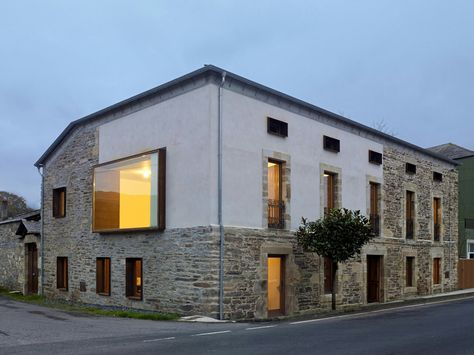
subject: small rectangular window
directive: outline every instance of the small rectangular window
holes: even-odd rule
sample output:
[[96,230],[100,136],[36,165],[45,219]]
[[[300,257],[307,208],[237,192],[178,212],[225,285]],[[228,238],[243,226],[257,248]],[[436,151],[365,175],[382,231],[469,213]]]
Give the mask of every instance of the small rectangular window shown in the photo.
[[67,292],[68,288],[68,258],[66,257],[57,257],[57,271],[56,275],[57,279],[57,289],[66,290]]
[[382,154],[371,150],[369,150],[369,162],[373,164],[381,165],[382,164],[382,160],[383,158]]
[[474,229],[474,219],[465,219],[465,228],[468,229]]
[[441,283],[441,258],[434,258],[433,261],[433,284],[436,285]]
[[442,182],[443,178],[443,175],[441,173],[437,172],[433,172],[433,181],[440,182]]
[[143,284],[142,273],[142,258],[126,258],[126,296],[129,298],[139,299],[141,300],[143,296],[142,288]]
[[110,258],[101,257],[96,259],[96,293],[103,295],[110,295],[110,281],[111,277],[110,264]]
[[411,174],[416,174],[416,165],[410,163],[406,163],[406,173]]
[[58,218],[60,218],[65,217],[66,211],[66,187],[61,187],[63,188],[59,188],[53,189],[53,217]]
[[326,150],[334,152],[340,152],[340,141],[337,139],[331,137],[325,136],[323,136],[323,148]]
[[406,260],[406,287],[413,287],[414,281],[413,283],[414,269],[414,257],[407,257]]
[[282,137],[287,137],[288,135],[288,123],[269,117],[267,117],[267,132],[270,134],[276,135]]

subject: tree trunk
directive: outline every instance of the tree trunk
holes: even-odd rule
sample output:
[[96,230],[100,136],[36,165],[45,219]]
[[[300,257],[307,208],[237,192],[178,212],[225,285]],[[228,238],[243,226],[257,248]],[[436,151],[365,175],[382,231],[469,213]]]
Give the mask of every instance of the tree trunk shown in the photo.
[[338,267],[338,263],[333,261],[332,266],[332,299],[331,297],[332,305],[332,310],[336,310],[336,286],[337,284],[336,279],[336,275]]

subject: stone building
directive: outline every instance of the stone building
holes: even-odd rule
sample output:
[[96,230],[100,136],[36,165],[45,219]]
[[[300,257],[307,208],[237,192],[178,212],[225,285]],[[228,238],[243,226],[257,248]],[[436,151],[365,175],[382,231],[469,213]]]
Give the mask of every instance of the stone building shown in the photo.
[[6,288],[10,290],[18,291],[24,294],[34,294],[38,293],[39,266],[40,260],[38,256],[41,245],[40,236],[40,211],[33,211],[0,222],[0,287]]
[[294,235],[302,216],[312,219],[321,218],[327,209],[341,207],[363,211],[369,216],[379,237],[365,248],[358,259],[340,266],[337,276],[337,300],[340,305],[349,307],[370,302],[383,302],[451,290],[456,287],[457,231],[457,182],[456,163],[444,157],[213,66],[205,67],[71,123],[35,164],[43,173],[44,270],[43,281],[45,295],[88,303],[237,319],[264,318],[305,313],[327,308],[330,303],[330,263],[314,254],[302,252]]
[[433,147],[428,149],[442,155],[454,160],[460,164],[457,168],[459,178],[458,199],[458,243],[459,257],[464,259],[474,259],[474,151],[467,149],[451,143],[447,143]]

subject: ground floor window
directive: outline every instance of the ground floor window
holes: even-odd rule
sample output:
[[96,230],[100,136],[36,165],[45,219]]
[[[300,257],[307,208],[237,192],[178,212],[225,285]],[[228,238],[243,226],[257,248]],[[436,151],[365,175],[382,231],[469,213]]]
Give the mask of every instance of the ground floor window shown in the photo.
[[104,295],[110,295],[110,258],[101,257],[96,259],[96,293]]
[[435,284],[436,285],[441,283],[441,258],[434,258],[433,261],[433,284]]
[[130,298],[142,299],[142,258],[126,258],[126,296]]
[[57,289],[66,290],[68,290],[68,258],[66,257],[57,257],[57,274],[56,272],[57,280]]

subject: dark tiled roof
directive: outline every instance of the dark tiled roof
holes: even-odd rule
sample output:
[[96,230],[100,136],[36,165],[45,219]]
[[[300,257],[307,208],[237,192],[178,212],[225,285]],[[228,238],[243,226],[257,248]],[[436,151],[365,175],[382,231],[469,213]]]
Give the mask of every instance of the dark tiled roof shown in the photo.
[[349,129],[354,128],[375,136],[383,140],[397,144],[454,165],[458,165],[458,163],[444,156],[397,138],[334,113],[255,82],[212,65],[205,65],[204,67],[166,83],[108,107],[79,119],[70,123],[66,128],[43,154],[34,165],[37,167],[43,166],[48,158],[76,127],[93,121],[113,112],[126,108],[127,106],[154,96],[163,95],[174,90],[187,83],[192,82],[203,77],[212,77],[215,82],[219,82],[224,72],[226,75],[226,82],[230,81],[238,83],[246,87],[252,88],[261,92],[268,96],[275,96],[279,101],[286,102],[327,117],[334,122],[335,125],[340,126],[346,125]]
[[434,152],[445,156],[451,159],[459,159],[467,157],[474,156],[474,151],[465,148],[452,143],[448,143],[436,146],[427,149]]
[[30,212],[29,212],[18,215],[2,221],[0,221],[0,225],[2,224],[6,224],[15,222],[19,222],[23,220],[31,220],[35,221],[40,220],[41,214],[40,215],[40,210],[35,210]]

